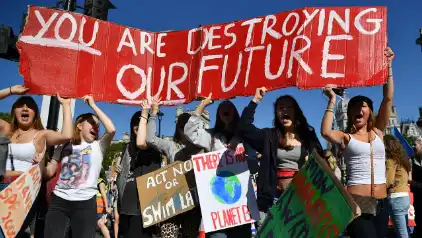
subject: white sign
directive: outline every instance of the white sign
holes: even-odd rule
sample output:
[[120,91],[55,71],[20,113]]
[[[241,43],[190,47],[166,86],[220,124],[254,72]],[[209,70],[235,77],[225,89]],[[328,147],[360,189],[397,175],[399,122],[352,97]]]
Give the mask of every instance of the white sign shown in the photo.
[[203,222],[205,232],[210,232],[255,222],[260,219],[259,212],[257,206],[255,194],[251,179],[246,157],[243,146],[239,145],[235,151],[231,150],[221,150],[203,154],[199,154],[192,157],[194,168]]

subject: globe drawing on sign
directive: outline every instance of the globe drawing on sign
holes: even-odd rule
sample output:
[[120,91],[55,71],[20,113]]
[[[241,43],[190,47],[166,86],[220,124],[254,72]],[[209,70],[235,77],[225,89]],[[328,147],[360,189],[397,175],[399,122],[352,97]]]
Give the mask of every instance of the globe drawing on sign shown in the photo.
[[212,178],[210,183],[212,192],[217,201],[223,204],[233,204],[237,202],[240,198],[242,193],[241,184],[237,176],[231,172],[227,171],[220,172]]

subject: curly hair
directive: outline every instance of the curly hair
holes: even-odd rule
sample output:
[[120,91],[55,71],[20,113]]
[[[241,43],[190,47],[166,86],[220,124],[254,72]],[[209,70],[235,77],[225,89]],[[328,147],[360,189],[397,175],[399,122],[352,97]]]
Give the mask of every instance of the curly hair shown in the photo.
[[386,153],[386,158],[394,160],[399,166],[403,166],[406,170],[408,173],[411,169],[411,166],[407,155],[402,145],[401,144],[394,136],[390,135],[385,135],[384,137],[384,141]]

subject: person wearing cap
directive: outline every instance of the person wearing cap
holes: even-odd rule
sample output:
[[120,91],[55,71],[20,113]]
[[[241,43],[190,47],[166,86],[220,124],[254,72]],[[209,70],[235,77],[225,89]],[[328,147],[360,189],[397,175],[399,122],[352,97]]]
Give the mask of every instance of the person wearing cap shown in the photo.
[[389,48],[385,48],[385,54],[388,64],[388,70],[387,81],[383,87],[383,98],[376,118],[373,108],[373,103],[370,98],[363,96],[357,96],[352,98],[348,103],[347,114],[348,118],[346,131],[337,131],[332,129],[336,96],[333,90],[334,85],[327,85],[323,90],[329,101],[321,125],[321,135],[329,142],[340,146],[347,168],[348,175],[347,188],[348,192],[359,206],[362,214],[350,223],[347,229],[348,234],[353,238],[369,237],[373,238],[380,237],[384,237],[386,230],[381,228],[383,223],[382,219],[389,219],[384,214],[383,210],[384,200],[387,196],[386,177],[386,156],[385,147],[383,141],[383,133],[388,123],[392,104],[394,87],[393,83],[392,66],[392,61],[394,57],[394,52]]
[[[102,167],[102,163],[106,149],[110,146],[112,140],[115,134],[115,128],[113,123],[110,119],[96,104],[92,96],[85,96],[83,99],[92,109],[95,113],[85,113],[78,116],[75,121],[73,137],[71,141],[57,148],[54,154],[48,169],[51,174],[55,174],[54,165],[58,168],[58,164],[61,163],[61,167],[58,180],[53,192],[47,214],[45,219],[44,238],[65,238],[68,230],[71,229],[71,237],[84,238],[92,238],[95,233],[97,220],[97,214],[96,195],[98,191],[97,183]],[[104,125],[105,131],[102,137],[99,136],[100,122]]]
[[411,168],[411,177],[409,180],[410,188],[412,192],[414,197],[413,202],[415,213],[415,219],[416,227],[413,234],[413,237],[422,237],[422,136],[421,136],[415,140],[414,152],[414,156],[412,160]]

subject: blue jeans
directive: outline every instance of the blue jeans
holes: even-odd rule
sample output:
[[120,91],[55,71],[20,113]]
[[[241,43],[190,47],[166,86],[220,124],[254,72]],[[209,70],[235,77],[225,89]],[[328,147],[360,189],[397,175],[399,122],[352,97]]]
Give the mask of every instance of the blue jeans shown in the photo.
[[410,206],[410,200],[409,196],[405,196],[403,197],[392,198],[388,197],[387,199],[387,203],[389,214],[396,232],[397,237],[404,238],[409,238],[410,236],[410,230],[408,224],[408,210]]

